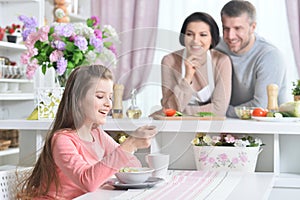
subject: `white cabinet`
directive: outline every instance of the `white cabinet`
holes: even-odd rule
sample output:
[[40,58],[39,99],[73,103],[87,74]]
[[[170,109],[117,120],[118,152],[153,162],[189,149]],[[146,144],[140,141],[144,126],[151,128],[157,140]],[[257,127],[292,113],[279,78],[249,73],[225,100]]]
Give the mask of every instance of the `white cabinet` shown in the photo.
[[[0,87],[8,87],[4,90],[0,88],[0,119],[24,119],[31,113],[35,106],[34,98],[35,86],[35,82],[32,80],[28,80],[25,76],[19,77],[9,78],[2,76],[0,78]],[[18,15],[32,16],[36,17],[40,26],[44,24],[45,11],[44,0],[0,0],[0,26],[3,28],[14,23],[22,25],[22,22],[18,20]],[[26,50],[25,44],[8,43],[5,36],[1,42],[0,40],[0,57],[5,57],[12,61],[16,62],[16,65],[25,72],[25,66],[22,66],[20,59],[21,54]],[[0,151],[0,165],[9,163],[10,164],[18,164],[19,148],[8,148],[10,149]],[[12,129],[18,129],[17,127]]]
[[[7,89],[1,90],[0,88],[0,119],[19,119],[26,118],[30,114],[33,109],[35,105],[34,100],[34,81],[26,79],[25,75],[18,78],[8,78],[0,77],[0,85],[2,88],[7,87]],[[37,18],[39,25],[44,25],[44,0],[0,0],[0,26],[5,27],[12,24],[18,24],[22,25],[22,22],[18,20],[18,15],[34,16]],[[22,66],[20,59],[21,54],[26,50],[26,47],[22,44],[11,43],[7,42],[5,36],[3,40],[4,41],[0,41],[0,57],[7,57],[10,61],[14,61],[19,68],[22,69],[23,75],[25,72],[25,66]]]

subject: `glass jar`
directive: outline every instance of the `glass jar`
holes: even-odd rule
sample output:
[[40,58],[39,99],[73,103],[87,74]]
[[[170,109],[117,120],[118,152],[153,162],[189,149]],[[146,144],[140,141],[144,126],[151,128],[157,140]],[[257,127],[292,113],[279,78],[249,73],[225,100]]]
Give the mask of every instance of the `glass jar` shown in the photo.
[[140,109],[137,105],[136,100],[136,89],[133,89],[131,93],[131,104],[129,108],[127,109],[126,114],[128,118],[133,119],[139,119],[141,117],[142,113]]

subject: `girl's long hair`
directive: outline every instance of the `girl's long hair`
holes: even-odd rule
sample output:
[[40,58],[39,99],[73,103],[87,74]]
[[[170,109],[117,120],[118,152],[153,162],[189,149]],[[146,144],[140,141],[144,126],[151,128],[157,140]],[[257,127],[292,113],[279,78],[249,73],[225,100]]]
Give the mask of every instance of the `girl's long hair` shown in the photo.
[[33,197],[39,197],[47,194],[52,183],[54,183],[56,187],[56,194],[58,194],[60,183],[56,169],[56,165],[52,153],[52,139],[55,133],[59,130],[68,128],[74,130],[82,126],[85,118],[83,110],[81,110],[80,104],[85,97],[87,92],[92,86],[97,81],[100,79],[111,80],[113,79],[111,71],[102,65],[91,65],[89,66],[76,67],[72,72],[69,77],[60,103],[57,112],[54,122],[45,139],[45,143],[41,153],[35,165],[31,175],[22,183],[22,188],[20,193],[18,196],[22,199],[30,199]]

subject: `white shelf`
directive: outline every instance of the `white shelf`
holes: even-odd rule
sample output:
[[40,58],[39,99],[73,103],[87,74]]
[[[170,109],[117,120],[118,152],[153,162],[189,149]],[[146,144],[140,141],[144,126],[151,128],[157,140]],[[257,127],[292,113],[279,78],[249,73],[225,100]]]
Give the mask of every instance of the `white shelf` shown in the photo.
[[4,156],[8,155],[17,154],[19,153],[19,148],[9,148],[6,150],[1,150],[0,152],[0,156]]
[[12,50],[16,50],[23,51],[27,49],[24,44],[19,44],[13,43],[2,41],[0,41],[0,48],[3,49]]
[[23,79],[0,79],[0,82],[17,83],[33,83],[33,80]]
[[33,100],[35,98],[33,93],[0,93],[0,100]]
[[27,2],[39,2],[39,0],[0,0],[0,2],[10,3],[13,2],[24,2],[22,3]]

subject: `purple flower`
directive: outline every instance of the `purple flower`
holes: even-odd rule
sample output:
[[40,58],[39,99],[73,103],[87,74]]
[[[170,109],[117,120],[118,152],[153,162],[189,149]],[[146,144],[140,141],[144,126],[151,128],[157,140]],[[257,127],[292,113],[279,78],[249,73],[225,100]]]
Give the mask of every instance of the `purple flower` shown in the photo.
[[100,22],[100,21],[99,17],[95,16],[92,16],[91,18],[93,21],[93,26],[95,26],[99,24]]
[[24,23],[24,26],[25,28],[34,29],[38,27],[38,23],[36,18],[34,17],[29,17],[22,15],[21,15],[17,18]]
[[112,45],[108,48],[115,54],[113,55],[117,56],[117,51],[114,45]]
[[60,75],[64,74],[65,71],[67,66],[67,60],[63,57],[61,57],[57,62],[57,67],[56,71],[58,75]]
[[63,41],[57,40],[53,41],[52,44],[53,48],[57,48],[56,49],[61,51],[65,50],[65,47],[66,45]]
[[22,32],[22,37],[24,42],[27,38],[28,36],[28,35],[32,33],[32,32],[36,32],[36,29],[25,28]]
[[98,38],[102,40],[102,31],[98,29],[96,29],[95,28],[94,33],[97,39]]
[[59,36],[70,37],[74,32],[74,26],[73,28],[72,24],[63,24],[65,25],[61,25],[55,26],[55,31]]
[[90,38],[90,44],[94,46],[97,52],[101,52],[103,47],[103,41],[99,39],[94,36]]
[[84,51],[88,49],[88,46],[87,48],[88,43],[86,39],[87,38],[85,38],[82,36],[76,36],[74,42],[75,46],[77,46],[80,50]]

